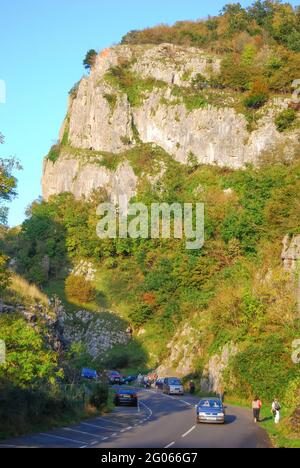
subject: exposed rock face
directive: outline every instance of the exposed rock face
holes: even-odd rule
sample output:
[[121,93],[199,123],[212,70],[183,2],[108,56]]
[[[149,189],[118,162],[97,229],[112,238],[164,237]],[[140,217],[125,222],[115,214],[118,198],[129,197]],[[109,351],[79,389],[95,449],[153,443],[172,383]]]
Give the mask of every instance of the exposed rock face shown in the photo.
[[[174,95],[174,85],[183,88],[191,86],[192,80],[200,74],[205,78],[220,70],[220,58],[208,55],[205,51],[167,44],[162,44],[157,46],[118,46],[105,50],[97,57],[96,64],[89,76],[82,79],[76,92],[70,100],[67,117],[60,132],[60,141],[65,147],[56,163],[45,160],[42,183],[43,195],[46,200],[52,195],[64,192],[71,192],[78,198],[83,195],[88,196],[93,189],[103,187],[108,191],[111,200],[119,201],[119,196],[125,194],[129,198],[135,193],[137,179],[129,164],[122,164],[114,174],[99,163],[99,152],[118,155],[140,143],[153,143],[163,148],[178,161],[185,163],[192,154],[200,163],[240,168],[247,163],[256,163],[261,154],[280,145],[287,148],[296,142],[298,132],[284,134],[277,132],[274,120],[277,111],[288,106],[287,100],[277,99],[263,111],[256,130],[248,132],[246,118],[229,105],[224,96],[224,105],[217,107],[209,105],[193,110],[188,110],[182,97]],[[124,91],[107,79],[106,74],[113,67],[121,66],[125,63],[140,80],[151,78],[158,81],[147,91],[143,92],[140,105],[132,106]],[[86,151],[88,157],[83,160],[72,150],[80,149]]]
[[65,192],[72,192],[77,199],[84,195],[88,197],[95,189],[104,188],[113,203],[118,203],[121,198],[126,196],[129,201],[136,193],[137,179],[130,165],[126,162],[117,168],[116,173],[98,165],[89,164],[81,165],[80,160],[67,157],[60,157],[56,163],[53,163],[49,160],[45,159],[44,163],[42,184],[43,196],[46,201],[50,196]]
[[[251,162],[257,162],[259,155],[265,150],[274,146],[281,139],[271,118],[263,123],[261,128],[251,134],[247,130],[247,123],[245,117],[241,114],[237,114],[234,109],[226,108],[219,109],[209,106],[204,109],[197,109],[192,112],[188,112],[184,104],[176,105],[161,104],[162,97],[170,97],[170,90],[163,96],[160,92],[154,91],[149,96],[142,107],[133,111],[134,121],[143,142],[154,142],[163,148],[177,160],[185,164],[191,152],[202,164],[225,166],[233,168],[240,168]],[[170,103],[174,102],[171,97]]]
[[283,245],[282,258],[284,267],[286,271],[290,271],[295,272],[299,270],[300,264],[300,235],[295,236],[291,237],[287,235],[283,241]]
[[[128,334],[125,332],[127,331],[120,326],[120,320],[111,314],[110,320],[101,313],[97,314],[83,310],[71,313],[68,313],[62,308],[59,315],[59,323],[62,330],[64,339],[67,345],[74,343],[82,343],[85,345],[88,352],[92,357],[101,357],[107,351],[116,345],[127,345],[129,340]],[[114,320],[116,321],[115,326],[114,326]]]
[[298,312],[300,317],[300,234],[292,237],[286,235],[283,241],[283,246],[282,257],[283,265],[285,270],[292,273],[296,281],[296,292],[298,304]]
[[224,385],[223,374],[227,368],[229,364],[231,358],[237,354],[238,348],[233,343],[225,345],[220,355],[216,355],[211,358],[203,373],[203,376],[201,382],[201,390],[204,392],[220,393],[225,391]]
[[201,338],[201,331],[193,327],[188,323],[181,328],[168,345],[168,349],[170,350],[170,355],[157,370],[157,372],[160,377],[164,377],[172,375],[181,376],[186,376],[195,372],[195,358],[201,358],[203,354],[201,349],[199,349],[199,342]]
[[[90,78],[83,79],[79,87],[76,99],[71,102],[69,113],[70,117],[69,136],[69,140],[71,145],[76,148],[91,148],[97,151],[104,151],[114,153],[118,153],[124,150],[128,147],[123,141],[129,141],[133,139],[131,115],[129,103],[125,94],[116,94],[115,90],[103,82],[101,83],[97,75],[92,74]],[[115,95],[116,101],[113,111],[111,108],[108,101],[104,96]]]
[[202,52],[199,53],[199,49],[175,46],[168,44],[161,44],[161,45],[142,50],[139,58],[132,69],[144,78],[152,77],[158,80],[164,81],[170,85],[175,85],[184,87],[189,86],[189,82],[199,74],[205,77],[209,77],[210,72],[219,73],[221,61],[219,58],[210,56],[206,53]]

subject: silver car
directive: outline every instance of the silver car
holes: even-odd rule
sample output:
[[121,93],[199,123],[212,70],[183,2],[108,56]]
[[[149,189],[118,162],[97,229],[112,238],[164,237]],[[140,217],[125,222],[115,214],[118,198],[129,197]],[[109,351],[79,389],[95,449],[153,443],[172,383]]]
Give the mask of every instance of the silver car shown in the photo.
[[169,395],[184,395],[184,388],[182,383],[180,379],[176,378],[165,378],[164,380],[163,389],[163,393]]

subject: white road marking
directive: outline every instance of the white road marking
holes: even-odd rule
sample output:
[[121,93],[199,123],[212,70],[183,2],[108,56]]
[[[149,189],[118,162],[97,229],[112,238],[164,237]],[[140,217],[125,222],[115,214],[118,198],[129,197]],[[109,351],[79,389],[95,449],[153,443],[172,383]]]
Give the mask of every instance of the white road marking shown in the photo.
[[184,438],[188,436],[189,434],[195,430],[196,426],[193,426],[191,429],[181,436]]
[[91,433],[83,431],[73,429],[69,428],[64,428],[62,429],[67,431],[81,434],[95,437],[95,433]]
[[110,436],[112,437],[116,437],[117,435],[117,433],[115,433]]
[[184,400],[178,400],[181,402],[187,405],[188,406],[194,406],[192,404]]
[[120,432],[123,433],[128,431],[132,429],[132,427],[130,426],[126,428],[121,430]]
[[149,411],[150,415],[149,414],[149,419],[152,417],[153,413],[153,411],[143,402],[141,402],[141,406],[142,405]]
[[[83,422],[80,424],[88,427],[100,429],[104,429],[108,431],[114,431],[115,429],[107,427],[97,425],[89,423],[83,423]],[[95,435],[94,433],[93,435]]]
[[163,448],[167,449],[175,445],[175,442],[173,442],[171,443],[165,447]]
[[68,442],[72,442],[78,444],[82,444],[82,441],[77,440],[64,437],[56,435],[44,433],[40,433],[41,436],[45,436],[45,437],[57,439],[59,440],[63,440]]
[[83,445],[85,446],[81,446],[80,449],[84,449],[88,447],[87,445]]

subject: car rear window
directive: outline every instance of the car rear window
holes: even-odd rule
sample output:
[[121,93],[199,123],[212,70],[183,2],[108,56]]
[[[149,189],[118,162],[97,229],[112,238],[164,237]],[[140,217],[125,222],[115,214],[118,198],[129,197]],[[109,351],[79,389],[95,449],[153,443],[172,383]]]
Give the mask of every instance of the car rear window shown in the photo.
[[181,385],[181,381],[178,379],[169,379],[168,383],[170,384],[168,385]]
[[199,406],[203,407],[214,408],[221,408],[222,406],[221,402],[216,400],[201,400],[199,404]]

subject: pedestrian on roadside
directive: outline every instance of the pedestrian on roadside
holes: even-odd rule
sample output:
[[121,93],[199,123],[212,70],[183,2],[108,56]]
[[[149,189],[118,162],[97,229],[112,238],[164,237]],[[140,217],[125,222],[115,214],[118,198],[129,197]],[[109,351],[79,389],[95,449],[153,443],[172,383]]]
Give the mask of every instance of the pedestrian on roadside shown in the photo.
[[254,421],[255,423],[260,422],[260,414],[262,406],[262,403],[259,397],[257,395],[252,402],[252,406]]
[[139,386],[141,386],[143,381],[143,377],[141,373],[140,373],[137,378],[138,387]]
[[281,407],[281,406],[278,399],[276,397],[273,401],[271,411],[273,415],[275,423],[275,424],[279,424],[281,419],[281,413],[280,415]]
[[196,388],[195,384],[193,380],[191,380],[189,386],[190,390],[190,394],[193,395],[194,395]]

